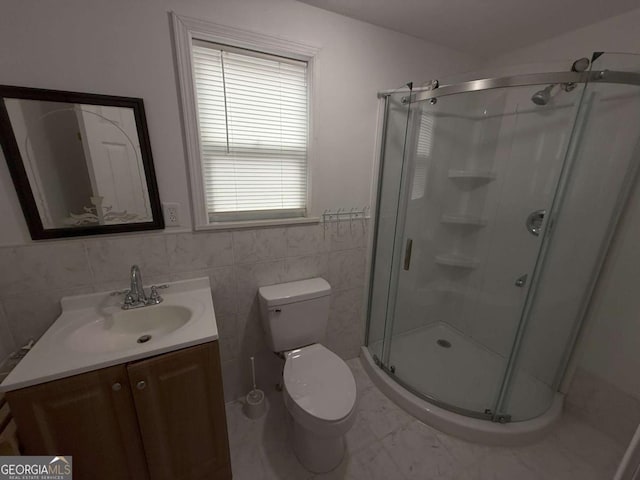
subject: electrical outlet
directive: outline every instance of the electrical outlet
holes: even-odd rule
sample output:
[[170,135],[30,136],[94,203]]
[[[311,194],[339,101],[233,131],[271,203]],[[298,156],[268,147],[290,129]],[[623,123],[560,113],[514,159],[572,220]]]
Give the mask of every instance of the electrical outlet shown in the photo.
[[180,227],[180,203],[175,203],[163,202],[163,211],[165,223],[165,227]]

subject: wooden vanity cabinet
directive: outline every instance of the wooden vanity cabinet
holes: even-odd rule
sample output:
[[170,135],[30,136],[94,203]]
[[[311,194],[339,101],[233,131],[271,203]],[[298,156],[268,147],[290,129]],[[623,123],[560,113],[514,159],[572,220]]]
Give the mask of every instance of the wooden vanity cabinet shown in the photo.
[[[10,392],[6,396],[16,423],[20,442],[26,455],[73,455],[74,478],[148,479],[147,468],[139,432],[125,365],[119,365]],[[114,385],[121,385],[120,390],[114,390]]]
[[151,480],[231,479],[231,474],[218,344],[216,342],[167,354],[128,365],[128,373]]
[[74,478],[82,479],[221,480],[231,479],[231,473],[218,345],[217,341],[122,365],[107,368],[10,392],[7,396],[25,455],[73,455]]

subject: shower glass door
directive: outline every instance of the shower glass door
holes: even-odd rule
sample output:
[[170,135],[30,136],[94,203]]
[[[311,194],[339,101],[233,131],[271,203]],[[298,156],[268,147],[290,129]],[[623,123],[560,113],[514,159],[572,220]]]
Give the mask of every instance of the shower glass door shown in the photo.
[[[515,422],[537,417],[547,410],[560,384],[610,239],[631,187],[636,183],[640,154],[640,83],[640,55],[605,53],[597,56],[592,65],[592,71],[603,75],[602,82],[589,82],[585,88],[571,141],[567,163],[559,191],[554,203],[555,221],[552,241],[548,243],[535,290],[535,297],[529,298],[525,324],[509,377],[506,382],[499,411],[507,411]],[[636,339],[620,338],[603,343],[611,346],[610,356],[625,342],[635,346]],[[601,342],[604,335],[616,333],[604,330],[590,336],[592,342]],[[593,372],[603,368],[594,358],[587,359]],[[522,381],[533,378],[546,388],[531,389],[531,382]],[[614,81],[613,74],[629,74],[624,83]]]
[[[397,212],[387,215],[389,220],[385,225],[379,217],[374,269],[383,268],[385,257],[390,264],[382,281],[374,274],[371,297],[369,346],[394,378],[413,392],[451,410],[484,418],[494,416],[534,270],[540,256],[543,237],[548,234],[547,216],[558,187],[583,90],[582,83],[568,92],[557,84],[551,91],[552,99],[545,105],[534,104],[532,96],[547,85],[501,88],[442,96],[436,99],[412,103],[408,115],[408,128],[402,146],[403,156],[394,169],[396,190],[388,186],[390,199],[396,193]],[[532,392],[539,388],[534,377],[521,379]],[[378,324],[378,351],[374,350],[371,329]],[[375,312],[385,321],[374,322]]]
[[390,286],[394,256],[394,250],[401,192],[401,181],[403,174],[405,148],[411,104],[401,100],[407,93],[397,93],[385,97],[384,112],[385,122],[381,138],[382,148],[378,187],[376,217],[377,233],[374,237],[374,249],[377,253],[372,263],[371,276],[376,279],[370,286],[368,311],[369,315],[367,338],[371,355],[379,362],[383,355],[383,340],[391,328],[392,322],[387,315],[387,307],[391,293]]

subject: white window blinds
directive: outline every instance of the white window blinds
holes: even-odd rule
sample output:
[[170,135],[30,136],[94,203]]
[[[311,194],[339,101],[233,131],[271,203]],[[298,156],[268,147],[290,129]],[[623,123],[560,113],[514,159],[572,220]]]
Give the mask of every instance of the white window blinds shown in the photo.
[[307,63],[208,43],[194,40],[192,48],[205,196],[210,221],[239,220],[304,216],[306,212],[308,117]]
[[433,144],[435,123],[433,114],[429,112],[423,111],[420,117],[420,125],[417,140],[412,189],[411,192],[411,199],[415,200],[423,197],[426,189],[427,169],[430,160]]

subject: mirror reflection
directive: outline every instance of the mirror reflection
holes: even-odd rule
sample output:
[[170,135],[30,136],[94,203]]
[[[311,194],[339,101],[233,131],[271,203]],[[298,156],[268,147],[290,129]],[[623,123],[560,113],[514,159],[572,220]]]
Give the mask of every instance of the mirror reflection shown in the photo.
[[12,98],[5,98],[4,102],[44,229],[148,222],[153,219],[133,108]]

